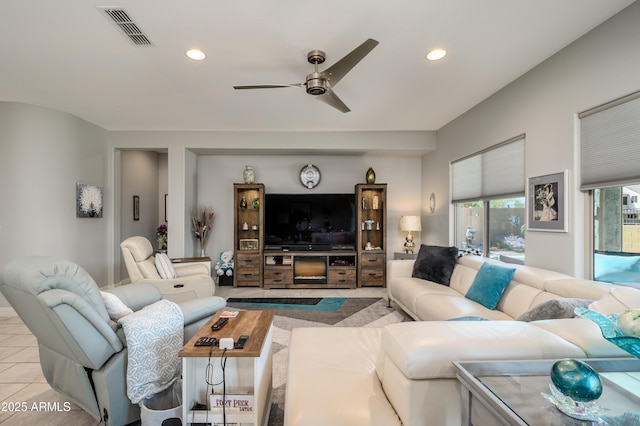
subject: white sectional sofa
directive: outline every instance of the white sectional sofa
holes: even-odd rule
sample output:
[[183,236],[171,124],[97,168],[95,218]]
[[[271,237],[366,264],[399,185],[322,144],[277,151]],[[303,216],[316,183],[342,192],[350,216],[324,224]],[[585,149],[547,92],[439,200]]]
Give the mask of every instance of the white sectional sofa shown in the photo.
[[[594,322],[580,318],[561,318],[577,301],[573,298],[594,300],[610,298],[611,285],[574,278],[560,273],[519,265],[510,265],[474,256],[466,256],[459,259],[453,269],[448,286],[412,277],[414,260],[393,260],[388,263],[387,283],[390,300],[417,320],[378,328],[298,328],[293,331],[289,348],[289,360],[285,407],[285,426],[308,425],[461,425],[460,387],[456,379],[452,360],[545,359],[603,357],[626,357],[631,356],[605,340]],[[495,309],[489,309],[464,297],[484,262],[516,270]],[[555,318],[525,322],[514,318],[541,315],[552,313]],[[484,318],[489,320],[444,321],[462,317],[473,319]]]
[[[459,258],[451,276],[449,286],[412,277],[414,261],[388,261],[387,278],[388,298],[416,320],[430,321],[437,320],[446,320],[456,317],[475,316],[493,320],[512,320],[523,314],[535,306],[550,299],[571,298],[590,300],[597,300],[609,292],[611,284],[579,279],[557,272],[531,267],[506,263],[477,256],[464,256]],[[490,309],[465,297],[477,272],[484,262],[515,270],[512,280],[504,291],[495,310]]]

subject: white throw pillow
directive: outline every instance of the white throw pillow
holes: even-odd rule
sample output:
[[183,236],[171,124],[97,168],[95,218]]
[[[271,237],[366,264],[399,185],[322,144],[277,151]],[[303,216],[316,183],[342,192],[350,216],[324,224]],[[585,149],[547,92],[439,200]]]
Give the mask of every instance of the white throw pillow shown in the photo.
[[106,292],[100,291],[108,313],[111,320],[116,321],[128,315],[134,312],[122,302],[116,295]]
[[610,292],[597,301],[593,302],[588,308],[606,315],[616,314],[620,314],[628,309],[640,309],[640,290],[630,287],[612,287]]
[[159,253],[155,255],[155,265],[158,272],[162,279],[169,279],[176,278],[176,272],[169,257],[164,253]]

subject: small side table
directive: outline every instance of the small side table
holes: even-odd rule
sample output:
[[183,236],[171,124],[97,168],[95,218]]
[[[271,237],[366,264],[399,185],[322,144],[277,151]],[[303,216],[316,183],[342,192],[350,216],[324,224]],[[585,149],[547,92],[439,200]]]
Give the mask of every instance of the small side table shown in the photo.
[[416,253],[394,252],[394,260],[413,260],[417,259],[417,253]]
[[[273,386],[272,371],[273,358],[272,353],[273,325],[274,311],[240,311],[237,317],[229,319],[228,323],[218,331],[213,331],[209,328],[219,318],[220,313],[213,316],[189,341],[179,352],[178,356],[182,358],[183,374],[182,399],[183,403],[183,425],[207,424],[222,424],[224,419],[221,410],[209,406],[209,400],[212,390],[217,394],[245,394],[253,397],[254,404],[251,410],[229,409],[226,414],[228,424],[242,424],[246,426],[267,426],[270,412]],[[246,346],[242,349],[235,349],[224,352],[217,347],[195,346],[195,342],[201,337],[232,338],[235,343],[242,334],[249,336]],[[226,375],[220,367],[223,353],[226,358],[225,364]],[[205,405],[204,409],[194,409],[195,402]]]

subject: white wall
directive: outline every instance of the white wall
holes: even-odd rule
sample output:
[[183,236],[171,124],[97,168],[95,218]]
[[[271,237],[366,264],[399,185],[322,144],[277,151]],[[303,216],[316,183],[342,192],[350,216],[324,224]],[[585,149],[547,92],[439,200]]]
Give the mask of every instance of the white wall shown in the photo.
[[[513,83],[439,130],[437,134],[437,149],[422,160],[422,177],[425,194],[434,190],[439,200],[449,200],[449,165],[451,161],[478,151],[522,133],[526,133],[526,177],[532,177],[569,170],[568,196],[569,214],[569,233],[526,232],[526,264],[581,276],[586,273],[585,256],[588,239],[585,235],[585,195],[579,191],[579,164],[576,114],[592,107],[640,89],[640,3],[636,3],[614,17],[529,72]],[[441,201],[435,214],[424,213],[427,231],[422,234],[430,244],[446,244],[451,242],[450,204]],[[423,212],[427,211],[428,199],[423,199]]]
[[[21,256],[36,255],[54,256],[77,262],[101,285],[107,284],[108,268],[112,267],[106,262],[108,247],[108,224],[111,220],[109,208],[103,208],[103,218],[76,218],[76,182],[99,185],[103,187],[103,206],[108,207],[111,202],[112,192],[110,187],[106,185],[106,159],[107,131],[68,114],[40,107],[10,102],[0,102],[0,266]],[[0,295],[0,307],[8,306],[6,300]]]
[[[404,241],[404,234],[398,230],[399,217],[403,215],[419,213],[421,188],[420,175],[420,159],[397,156],[374,156],[368,155],[350,156],[294,155],[280,155],[276,156],[264,155],[203,155],[198,158],[197,200],[199,204],[213,207],[215,214],[212,233],[207,246],[207,254],[215,260],[220,252],[233,248],[233,183],[242,183],[242,173],[246,165],[252,165],[256,174],[256,182],[265,184],[265,192],[270,193],[354,193],[356,183],[365,183],[365,175],[369,165],[376,171],[376,183],[387,183],[388,245],[388,254],[392,256],[394,251],[401,251]],[[300,169],[307,164],[312,164],[318,167],[321,173],[321,179],[319,185],[311,191],[301,185],[299,178]],[[420,243],[420,234],[416,233],[416,244]]]
[[[356,182],[364,182],[364,174],[370,165],[376,169],[379,182],[389,182],[389,223],[390,250],[400,250],[405,237],[400,234],[398,243],[393,242],[393,223],[403,214],[418,214],[421,196],[420,156],[435,149],[435,132],[421,131],[377,132],[332,132],[328,131],[308,132],[232,132],[117,131],[109,133],[110,162],[114,163],[115,175],[110,176],[110,181],[117,182],[120,150],[136,149],[167,150],[169,204],[168,209],[169,246],[168,253],[171,257],[193,256],[197,254],[196,243],[190,228],[190,209],[199,204],[212,204],[216,211],[214,226],[222,226],[224,211],[231,212],[231,207],[217,204],[225,197],[224,203],[232,203],[232,183],[242,181],[242,171],[247,163],[260,168],[262,160],[269,165],[279,157],[296,157],[293,163],[283,163],[282,167],[292,167],[286,176],[280,171],[272,171],[272,176],[261,174],[268,169],[258,170],[258,179],[271,188],[272,182],[297,182],[297,174],[302,166],[313,159],[327,157],[322,163],[323,185],[333,182],[352,191]],[[220,238],[215,228],[209,244],[208,254],[214,257],[224,248],[232,246],[232,237]],[[114,250],[109,261],[119,271],[121,261],[119,251]],[[210,156],[220,158],[219,163],[213,162],[209,165],[199,165],[200,159]],[[216,198],[214,205],[209,190],[217,191],[216,187],[229,193]],[[115,240],[119,238],[119,216],[114,226]],[[232,157],[237,157],[237,164],[226,163]],[[416,242],[421,237],[417,233]]]

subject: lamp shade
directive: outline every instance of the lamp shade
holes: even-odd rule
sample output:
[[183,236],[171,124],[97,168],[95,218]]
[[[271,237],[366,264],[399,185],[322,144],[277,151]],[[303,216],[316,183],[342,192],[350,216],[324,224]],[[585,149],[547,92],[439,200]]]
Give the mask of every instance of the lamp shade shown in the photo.
[[399,226],[401,231],[421,231],[421,220],[420,216],[402,216],[400,219],[400,224]]

